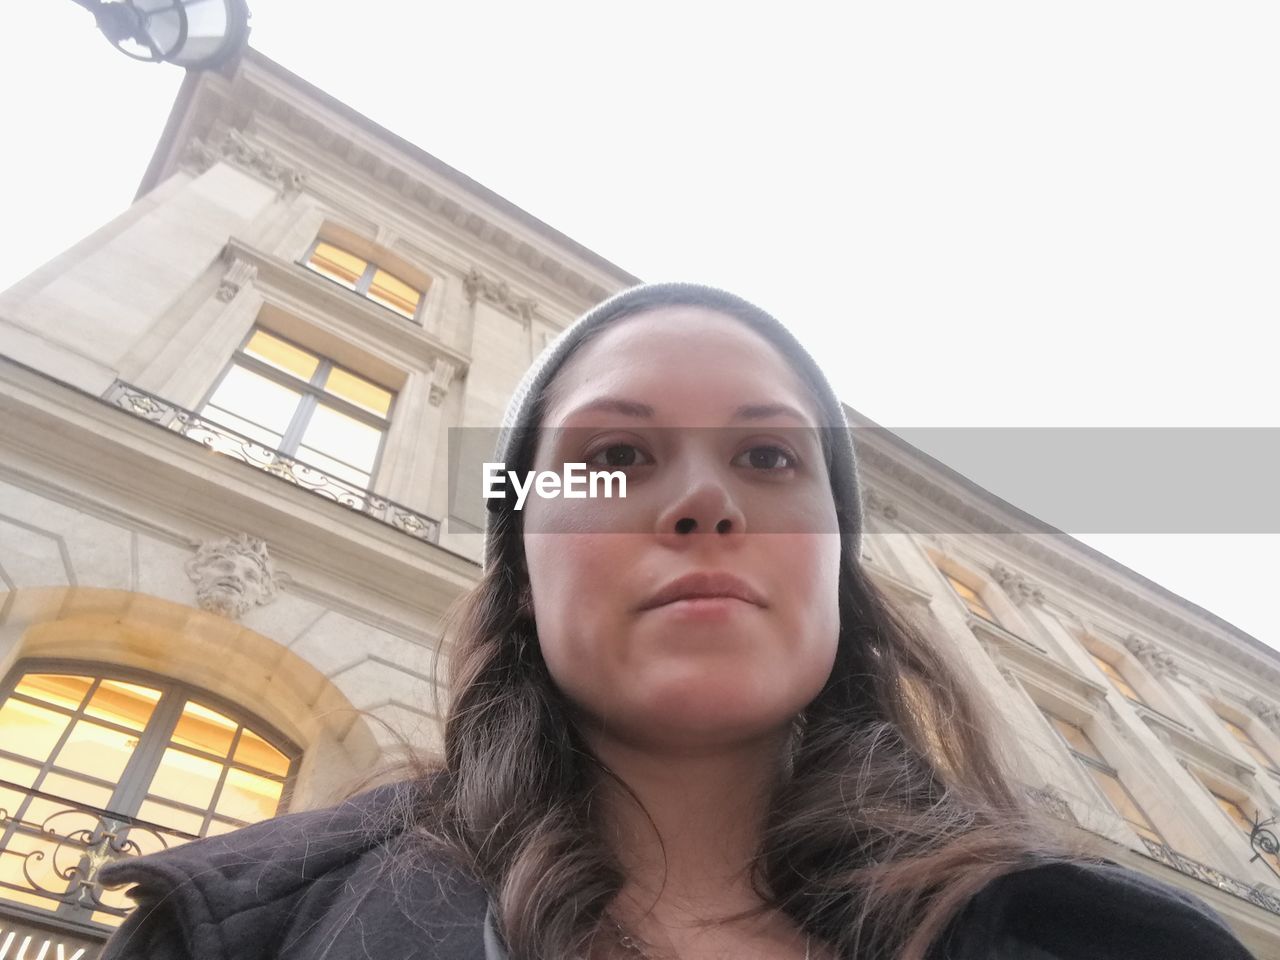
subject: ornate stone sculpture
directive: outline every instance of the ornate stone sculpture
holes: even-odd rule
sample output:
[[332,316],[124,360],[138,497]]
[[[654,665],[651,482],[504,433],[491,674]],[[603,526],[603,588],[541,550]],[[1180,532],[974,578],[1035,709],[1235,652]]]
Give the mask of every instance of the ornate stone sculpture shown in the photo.
[[457,374],[457,365],[453,362],[437,356],[432,368],[429,401],[433,406],[440,406],[444,401],[450,386]]
[[1026,791],[1032,800],[1038,804],[1044,809],[1058,818],[1072,822],[1077,822],[1067,799],[1057,787],[1051,784],[1046,784],[1039,788],[1026,787]]
[[881,516],[890,521],[896,520],[899,514],[897,507],[882,494],[875,490],[870,488],[866,491],[865,506],[868,514],[875,514]]
[[201,543],[195,556],[186,563],[185,570],[196,587],[196,601],[202,609],[236,620],[250,609],[270,603],[278,593],[275,572],[264,541],[242,533],[234,537]]
[[239,293],[243,286],[253,281],[257,273],[257,267],[238,259],[234,259],[220,283],[216,296],[222,302],[229,303]]
[[1145,666],[1155,675],[1160,676],[1176,677],[1178,673],[1177,663],[1171,655],[1163,651],[1155,644],[1136,635],[1131,633],[1124,640],[1125,647]]
[[505,281],[497,281],[486,276],[473,266],[464,279],[464,285],[469,303],[473,305],[481,298],[498,306],[506,312],[519,319],[527,326],[531,323],[538,304],[533,298],[516,296]]
[[220,139],[202,140],[194,137],[187,146],[181,161],[203,173],[219,161],[225,161],[260,177],[278,186],[281,193],[300,190],[305,177],[301,172],[285,165],[269,149],[254,144],[239,130],[228,128]]
[[1038,605],[1045,601],[1045,596],[1041,588],[1023,575],[1007,568],[1002,564],[997,563],[992,569],[992,577],[996,580],[1015,603],[1021,606],[1029,604]]
[[1255,695],[1249,700],[1248,705],[1254,714],[1273,731],[1280,735],[1280,711],[1265,701],[1260,697]]

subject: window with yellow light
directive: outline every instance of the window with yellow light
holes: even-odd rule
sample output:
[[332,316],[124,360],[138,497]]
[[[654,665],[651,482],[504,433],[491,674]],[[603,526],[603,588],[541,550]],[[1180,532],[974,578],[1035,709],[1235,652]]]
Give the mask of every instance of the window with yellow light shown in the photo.
[[[131,904],[122,891],[95,890],[86,902],[83,889],[99,867],[125,850],[142,855],[204,836],[224,833],[279,813],[297,758],[297,751],[258,724],[194,689],[150,677],[107,673],[88,666],[53,664],[30,665],[12,674],[0,689],[0,806],[8,815],[0,831],[0,901],[67,915],[88,923],[116,926]],[[106,843],[107,831],[116,833],[117,840]]]
[[425,291],[415,286],[374,262],[330,242],[317,240],[302,261],[307,268],[409,319],[416,319]]

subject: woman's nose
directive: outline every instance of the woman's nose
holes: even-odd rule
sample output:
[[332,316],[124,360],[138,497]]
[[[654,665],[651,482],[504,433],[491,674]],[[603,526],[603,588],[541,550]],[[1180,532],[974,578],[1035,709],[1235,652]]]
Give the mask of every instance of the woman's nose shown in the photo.
[[663,538],[679,541],[691,534],[708,533],[717,534],[722,540],[735,539],[746,533],[746,517],[729,484],[729,478],[705,464],[695,463],[672,479],[677,481],[676,490],[667,504],[658,514],[656,533]]

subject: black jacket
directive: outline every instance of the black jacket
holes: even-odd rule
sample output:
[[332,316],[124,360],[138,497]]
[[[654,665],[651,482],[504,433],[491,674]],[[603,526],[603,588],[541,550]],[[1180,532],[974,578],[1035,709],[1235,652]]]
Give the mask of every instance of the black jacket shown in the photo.
[[[99,960],[507,960],[483,887],[468,871],[439,857],[418,858],[412,870],[392,868],[399,845],[408,841],[385,814],[389,804],[404,801],[406,784],[375,788],[332,809],[288,815],[146,857],[120,861],[102,870],[106,885],[136,884],[129,893],[139,904],[109,940]],[[1216,913],[1199,898],[1109,861],[1094,863],[1047,862],[998,879],[978,894],[952,925],[934,960],[1255,960]]]

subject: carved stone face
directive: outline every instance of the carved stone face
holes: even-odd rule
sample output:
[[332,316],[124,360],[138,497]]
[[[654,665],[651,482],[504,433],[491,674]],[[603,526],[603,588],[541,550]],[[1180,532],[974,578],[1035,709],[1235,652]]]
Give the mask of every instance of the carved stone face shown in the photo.
[[197,602],[202,609],[235,619],[251,609],[272,602],[277,592],[274,570],[264,541],[242,534],[237,537],[203,543],[195,556],[186,564],[186,570],[196,587]]

